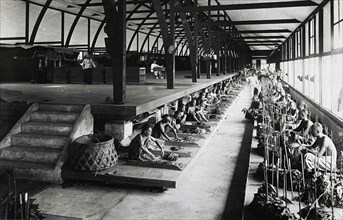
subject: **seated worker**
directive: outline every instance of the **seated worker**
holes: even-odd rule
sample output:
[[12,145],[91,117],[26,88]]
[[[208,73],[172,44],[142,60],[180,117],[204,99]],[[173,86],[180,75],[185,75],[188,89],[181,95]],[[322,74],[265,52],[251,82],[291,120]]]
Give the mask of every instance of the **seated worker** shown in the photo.
[[[308,112],[306,109],[302,109],[300,112],[300,116],[301,120],[300,124],[294,129],[289,131],[289,130],[284,130],[290,132],[291,137],[290,138],[290,142],[291,152],[293,155],[297,157],[300,156],[299,153],[299,148],[301,145],[301,140],[302,142],[309,132],[311,127],[313,124],[313,122],[308,119]],[[300,134],[303,136],[298,135],[296,134]]]
[[310,171],[316,168],[321,171],[329,170],[337,168],[336,167],[337,155],[337,151],[335,146],[331,139],[327,135],[323,134],[323,128],[320,123],[316,122],[311,127],[311,131],[312,135],[316,138],[315,142],[310,146],[302,146],[301,149],[306,151],[305,158],[304,156],[305,162],[305,168]]
[[171,118],[168,114],[162,116],[162,120],[156,123],[152,131],[152,136],[156,138],[162,138],[164,137],[165,139],[170,141],[171,140],[169,136],[166,133],[166,129],[169,128],[174,134],[176,139],[179,139],[177,135],[176,130],[172,125],[171,122]]
[[178,110],[174,113],[173,117],[172,124],[176,129],[178,131],[182,124],[184,124],[186,120],[187,115],[182,110]]
[[129,160],[150,161],[156,161],[158,158],[152,153],[151,153],[149,149],[151,142],[154,142],[159,147],[161,151],[161,155],[164,156],[164,152],[163,148],[159,142],[158,140],[151,136],[152,130],[151,125],[144,125],[142,129],[141,134],[136,135],[136,136],[131,142],[129,146],[129,155],[128,153]]
[[261,104],[261,103],[257,95],[256,94],[253,98],[253,100],[250,107],[248,109],[246,108],[242,109],[242,111],[245,115],[245,118],[249,120],[253,120],[254,119],[258,116],[258,112],[260,108]]
[[286,99],[285,94],[286,96],[284,89],[282,87],[278,86],[276,89],[276,91],[273,96],[273,102],[275,103],[285,101],[285,97]]
[[197,99],[197,103],[202,102],[200,101],[206,102],[207,101],[206,96],[206,94],[203,90],[199,95]]
[[199,118],[201,122],[206,122],[208,121],[206,117],[205,116],[206,110],[204,110],[205,106],[204,102],[202,101],[200,101],[197,106],[195,112],[197,116],[198,120]]
[[293,129],[296,124],[295,123],[298,117],[299,110],[298,110],[295,102],[293,101],[292,101],[286,115],[286,120],[284,124],[284,129]]
[[302,132],[303,135],[307,135],[313,123],[308,117],[308,110],[304,109],[303,108],[300,112],[300,116],[301,120],[299,125],[294,129],[293,128],[293,132]]
[[186,112],[187,118],[186,116],[186,121],[195,121],[199,123],[201,122],[201,121],[197,114],[197,108],[196,104],[197,100],[196,99],[192,99],[187,105],[186,108]]
[[159,79],[163,79],[163,77],[161,71],[161,66],[159,66],[156,62],[155,60],[151,65],[151,68],[150,69],[152,73],[154,73],[155,78],[157,79],[161,78]]

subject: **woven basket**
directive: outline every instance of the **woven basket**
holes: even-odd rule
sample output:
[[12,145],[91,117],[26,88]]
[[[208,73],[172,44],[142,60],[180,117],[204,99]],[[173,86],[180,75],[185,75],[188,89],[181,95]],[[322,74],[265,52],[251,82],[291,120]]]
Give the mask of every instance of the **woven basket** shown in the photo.
[[109,135],[101,134],[93,134],[89,135],[85,135],[78,138],[73,142],[70,148],[69,155],[69,159],[70,165],[73,169],[88,172],[95,172],[103,170],[113,166],[116,164],[118,157],[115,147],[113,143],[113,137]]

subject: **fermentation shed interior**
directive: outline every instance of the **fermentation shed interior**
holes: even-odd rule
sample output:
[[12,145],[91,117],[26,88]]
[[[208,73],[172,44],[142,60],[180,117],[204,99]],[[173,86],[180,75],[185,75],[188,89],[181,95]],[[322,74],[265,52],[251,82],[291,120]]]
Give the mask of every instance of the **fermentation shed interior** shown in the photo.
[[248,219],[343,219],[343,0],[82,0],[0,0],[0,219]]

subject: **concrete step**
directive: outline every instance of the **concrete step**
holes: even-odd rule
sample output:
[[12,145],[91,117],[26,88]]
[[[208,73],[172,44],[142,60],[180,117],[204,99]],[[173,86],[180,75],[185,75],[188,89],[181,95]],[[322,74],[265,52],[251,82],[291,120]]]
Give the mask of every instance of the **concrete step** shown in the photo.
[[20,133],[11,136],[11,144],[14,145],[31,147],[42,148],[44,148],[63,149],[64,145],[69,137],[64,136],[48,135],[40,134],[36,134]]
[[31,121],[53,122],[68,123],[74,123],[77,119],[79,117],[79,113],[67,112],[59,112],[41,111],[30,112],[30,117]]
[[31,162],[25,161],[14,160],[0,159],[0,168],[13,168],[11,167],[30,169],[54,169],[55,167],[55,165],[54,164],[42,163],[35,162],[29,161]]
[[59,112],[69,112],[80,113],[84,107],[83,105],[74,105],[56,104],[39,104],[39,106],[38,111],[42,111]]
[[21,161],[32,162],[51,164],[55,165],[58,160],[61,150],[48,148],[34,148],[23,146],[13,146],[12,144],[12,146],[2,149],[0,159],[9,160]]
[[30,122],[26,122],[22,123],[22,132],[25,133],[45,134],[50,135],[54,135],[67,136],[71,131],[73,127],[73,124],[67,123],[46,122],[41,122],[29,121]]
[[22,179],[39,181],[53,183],[57,184],[61,184],[62,183],[61,172],[59,169],[45,168],[29,168],[31,167],[25,168],[20,168],[14,167],[17,179]]

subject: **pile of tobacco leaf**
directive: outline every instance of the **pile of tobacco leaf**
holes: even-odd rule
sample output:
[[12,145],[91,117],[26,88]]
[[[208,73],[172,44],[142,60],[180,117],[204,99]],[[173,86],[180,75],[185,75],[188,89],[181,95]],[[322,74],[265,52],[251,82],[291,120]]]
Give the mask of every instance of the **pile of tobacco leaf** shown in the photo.
[[289,203],[291,202],[288,200],[286,201],[282,198],[278,197],[275,189],[272,185],[268,184],[268,196],[266,190],[266,184],[264,183],[259,189],[255,195],[253,201],[249,204],[249,208],[256,218],[256,219],[271,220],[292,220],[301,219],[298,215],[290,212],[289,208],[286,207],[286,202]]

